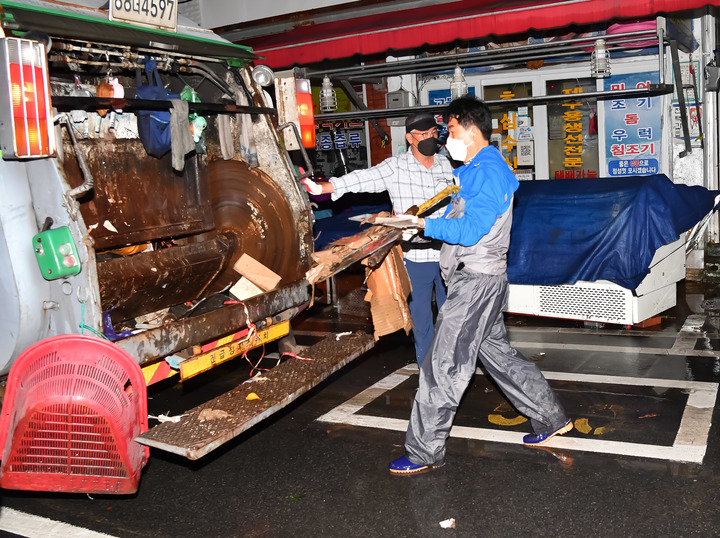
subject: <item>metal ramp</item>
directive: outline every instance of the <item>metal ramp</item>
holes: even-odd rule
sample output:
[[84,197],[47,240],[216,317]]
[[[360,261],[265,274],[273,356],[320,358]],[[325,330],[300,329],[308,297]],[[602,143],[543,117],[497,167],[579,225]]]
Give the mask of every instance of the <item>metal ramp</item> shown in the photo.
[[[187,412],[179,422],[164,422],[134,439],[139,443],[184,456],[192,460],[197,460],[287,405],[357,357],[374,347],[374,338],[370,335],[360,332],[341,336],[332,334],[303,352],[303,356],[311,360],[289,359],[261,376],[263,380],[243,383],[234,389]],[[259,397],[253,400],[252,393]]]

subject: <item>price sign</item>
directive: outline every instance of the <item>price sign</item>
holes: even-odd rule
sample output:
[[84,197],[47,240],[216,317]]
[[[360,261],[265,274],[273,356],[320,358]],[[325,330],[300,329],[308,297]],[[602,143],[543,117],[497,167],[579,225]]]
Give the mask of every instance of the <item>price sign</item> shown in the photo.
[[110,19],[113,20],[153,27],[164,30],[175,32],[177,27],[177,0],[110,0]]

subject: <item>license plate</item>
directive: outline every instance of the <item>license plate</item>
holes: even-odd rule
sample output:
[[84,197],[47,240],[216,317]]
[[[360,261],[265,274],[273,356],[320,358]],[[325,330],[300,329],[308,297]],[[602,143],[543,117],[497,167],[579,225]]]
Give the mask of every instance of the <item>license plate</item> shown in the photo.
[[250,339],[231,342],[230,344],[215,348],[211,351],[186,360],[180,363],[180,369],[181,379],[184,380],[206,371],[235,357],[247,351],[258,347],[266,343],[286,336],[289,332],[289,322],[285,321],[258,331],[257,335]]
[[176,32],[177,26],[177,0],[110,0],[110,20],[118,21],[152,27],[172,32]]

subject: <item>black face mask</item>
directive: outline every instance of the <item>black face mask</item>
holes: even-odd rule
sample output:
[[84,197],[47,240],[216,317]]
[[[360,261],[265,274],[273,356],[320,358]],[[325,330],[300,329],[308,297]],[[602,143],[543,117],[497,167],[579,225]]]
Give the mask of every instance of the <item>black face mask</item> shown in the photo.
[[417,148],[420,153],[425,156],[432,156],[436,154],[438,150],[438,141],[436,137],[431,137],[422,140],[418,142]]

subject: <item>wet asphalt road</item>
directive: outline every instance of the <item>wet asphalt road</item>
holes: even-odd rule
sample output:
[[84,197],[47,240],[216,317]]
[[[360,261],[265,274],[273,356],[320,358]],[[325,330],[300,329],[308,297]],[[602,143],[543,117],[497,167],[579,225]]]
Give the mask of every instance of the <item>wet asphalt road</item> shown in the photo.
[[[715,426],[710,429],[707,452],[702,464],[570,450],[537,450],[514,444],[451,437],[445,467],[412,477],[393,477],[387,471],[387,462],[403,454],[403,432],[320,422],[316,419],[412,361],[411,341],[401,333],[382,338],[374,350],[361,357],[289,407],[197,462],[153,450],[136,495],[127,497],[37,493],[2,491],[1,505],[116,536],[189,537],[233,536],[252,537],[327,536],[349,537],[520,536],[720,536],[720,447]],[[512,342],[524,342],[528,357],[558,337],[570,347],[549,346],[538,365],[545,370],[645,377],[716,382],[720,379],[719,358],[647,353],[648,347],[670,348],[688,312],[680,307],[654,332],[594,331],[567,324],[568,332],[556,336],[558,323],[530,327],[525,319],[508,320]],[[595,409],[589,421],[615,427],[614,439],[661,444],[671,442],[684,404],[682,395],[630,389],[614,390],[557,382],[552,383],[571,414]],[[247,374],[247,367],[235,360],[204,379],[184,388],[171,383],[151,394],[150,407],[156,413],[181,411],[237,385]],[[515,416],[485,379],[474,381],[457,416],[467,426],[487,427],[487,416],[495,410],[505,417]],[[416,375],[395,391],[372,401],[373,413],[399,418],[408,416]],[[299,343],[310,343],[316,331],[360,327],[364,320],[350,315],[343,326],[320,317],[297,324]],[[622,353],[582,352],[581,345],[598,342],[624,347]],[[455,529],[441,529],[439,521],[455,518]],[[718,336],[708,333],[705,346]],[[512,427],[527,432],[527,424]]]

